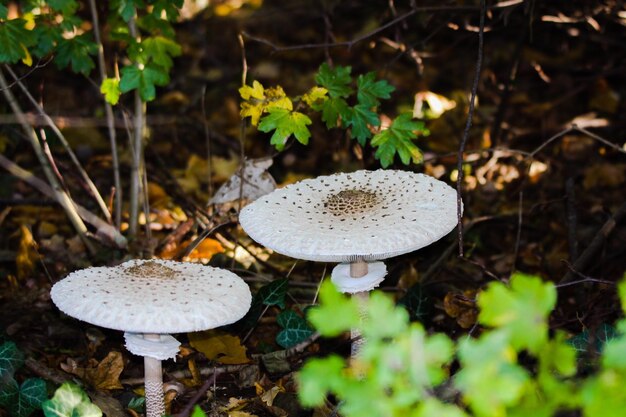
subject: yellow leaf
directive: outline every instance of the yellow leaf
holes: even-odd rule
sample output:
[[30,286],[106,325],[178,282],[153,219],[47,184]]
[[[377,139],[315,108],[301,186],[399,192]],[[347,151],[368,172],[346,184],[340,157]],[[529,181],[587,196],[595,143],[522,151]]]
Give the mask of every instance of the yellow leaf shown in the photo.
[[273,404],[273,402],[277,395],[282,392],[285,392],[284,388],[283,388],[279,386],[275,386],[270,389],[264,392],[260,397],[261,399],[266,405],[271,407]]
[[321,101],[322,102],[328,100],[327,92],[329,91],[325,88],[317,86],[312,87],[306,94],[304,94],[302,98],[305,103],[311,107]]
[[224,158],[219,156],[211,156],[211,162],[212,180],[218,182],[223,182],[227,180],[236,172],[238,168],[240,163],[238,157],[233,157],[229,159]]
[[28,50],[24,44],[20,44],[25,54],[25,56],[26,57],[22,58],[22,62],[29,67],[32,66],[32,61],[33,63],[32,57]]
[[188,333],[189,341],[192,347],[205,355],[208,359],[217,361],[223,364],[239,364],[248,363],[249,361],[246,355],[246,348],[242,346],[239,338],[235,336],[230,335],[223,331],[217,330],[210,330],[201,332]]
[[37,245],[33,237],[31,230],[26,225],[20,225],[20,240],[16,258],[17,277],[19,281],[27,278],[31,275],[35,268],[35,265],[38,259],[38,255],[36,249]]
[[149,181],[147,187],[148,199],[150,203],[153,208],[161,208],[166,207],[171,200],[166,191],[158,184]]
[[243,411],[230,411],[232,412],[228,412],[228,417],[257,417],[256,415]]
[[190,260],[210,260],[212,256],[216,254],[225,252],[224,248],[219,241],[210,238],[206,238],[186,257]]
[[240,95],[244,100],[248,100],[252,97],[258,100],[264,100],[265,98],[264,92],[264,88],[261,83],[255,80],[253,83],[252,87],[246,85],[242,86],[239,90]]
[[221,411],[239,411],[243,409],[249,402],[249,400],[241,398],[230,397],[228,402],[225,406],[221,407],[220,408]]

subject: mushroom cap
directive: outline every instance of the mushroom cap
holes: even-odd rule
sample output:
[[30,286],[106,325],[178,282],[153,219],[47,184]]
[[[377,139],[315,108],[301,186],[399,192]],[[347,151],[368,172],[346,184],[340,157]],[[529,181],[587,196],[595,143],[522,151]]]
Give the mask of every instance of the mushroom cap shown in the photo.
[[199,331],[215,328],[235,322],[246,314],[251,304],[251,293],[246,283],[232,272],[199,264],[160,260],[132,260],[113,267],[94,267],[73,272],[52,287],[51,298],[58,308],[69,316],[99,326],[128,332],[161,334]]
[[417,250],[438,240],[452,230],[457,222],[457,192],[445,183],[427,175],[397,170],[382,170],[372,171],[362,170],[304,180],[276,190],[246,206],[239,215],[240,225],[253,240],[279,253],[298,259],[331,262],[352,262],[360,259],[366,261],[384,259]]

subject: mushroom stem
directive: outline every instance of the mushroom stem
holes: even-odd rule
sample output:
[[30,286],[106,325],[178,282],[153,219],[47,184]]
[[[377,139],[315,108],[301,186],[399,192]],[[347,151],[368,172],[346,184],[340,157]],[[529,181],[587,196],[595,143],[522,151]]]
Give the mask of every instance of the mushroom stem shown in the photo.
[[[162,417],[165,413],[165,405],[163,388],[162,369],[161,360],[153,358],[154,357],[144,356],[145,378],[145,395],[146,417]],[[161,340],[160,335],[156,334],[144,334],[143,336],[145,340],[159,341]]]
[[[360,330],[354,327],[351,331],[351,338],[352,342],[351,349],[351,358],[356,358],[361,348],[365,341],[361,334]],[[361,323],[364,321],[367,311],[366,307],[369,297],[369,291],[363,291],[352,294],[352,296],[357,302],[359,306],[359,312]],[[368,271],[368,263],[362,260],[358,260],[355,262],[350,263],[350,277],[357,279],[367,275]]]

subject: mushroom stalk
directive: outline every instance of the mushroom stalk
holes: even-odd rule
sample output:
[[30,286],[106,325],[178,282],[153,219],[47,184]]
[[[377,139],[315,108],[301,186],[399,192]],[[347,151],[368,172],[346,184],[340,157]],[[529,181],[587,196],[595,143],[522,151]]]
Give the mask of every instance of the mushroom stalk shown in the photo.
[[[162,367],[161,360],[148,356],[144,356],[145,378],[145,395],[146,417],[162,417],[165,413],[165,407],[162,374]],[[144,339],[152,341],[160,341],[160,335],[156,334],[143,334]]]
[[[350,333],[352,342],[351,349],[351,358],[353,359],[357,357],[362,346],[365,342],[360,330],[356,328],[352,328]],[[357,300],[359,307],[359,313],[361,324],[364,320],[367,312],[367,304],[369,297],[369,291],[360,291],[352,294],[352,297]],[[364,277],[368,272],[368,263],[362,260],[358,260],[358,261],[350,263],[350,275],[352,278],[357,279]]]

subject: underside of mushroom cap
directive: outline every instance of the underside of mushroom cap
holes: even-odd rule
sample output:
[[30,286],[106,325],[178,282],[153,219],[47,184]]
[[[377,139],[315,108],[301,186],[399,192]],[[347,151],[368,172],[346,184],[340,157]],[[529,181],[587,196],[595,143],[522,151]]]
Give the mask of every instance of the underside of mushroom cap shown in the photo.
[[240,277],[228,271],[199,264],[160,260],[133,260],[114,267],[97,267],[76,271],[54,285],[51,291],[52,300],[62,312],[80,320],[103,327],[137,333],[175,333],[199,331],[215,328],[235,322],[246,314],[251,304],[251,294],[248,286]]
[[452,230],[457,222],[457,203],[455,190],[443,182],[427,175],[397,170],[382,170],[372,171],[363,170],[350,173],[343,173],[306,180],[286,186],[258,199],[244,208],[239,215],[240,224],[249,236],[259,243],[279,253],[299,259],[332,262],[352,262],[356,260],[373,260],[384,259],[417,250],[438,240]]

